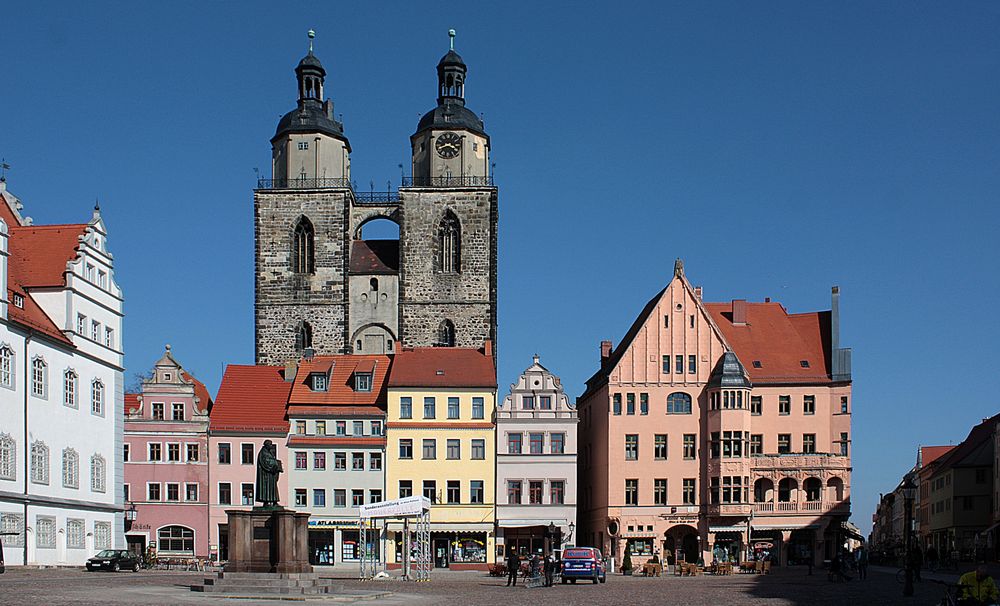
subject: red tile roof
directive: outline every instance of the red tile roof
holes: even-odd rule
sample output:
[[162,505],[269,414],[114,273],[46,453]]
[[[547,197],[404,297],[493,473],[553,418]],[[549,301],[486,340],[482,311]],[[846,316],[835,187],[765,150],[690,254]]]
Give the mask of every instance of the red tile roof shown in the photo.
[[87,228],[86,224],[31,226],[15,227],[11,229],[10,256],[11,273],[17,275],[18,283],[24,288],[65,286],[66,264],[77,257],[79,240]]
[[397,240],[355,240],[352,245],[349,271],[353,274],[397,274],[399,266],[399,245]]
[[[830,311],[796,314],[789,314],[781,304],[773,302],[761,303],[745,303],[747,316],[745,325],[733,324],[732,303],[704,303],[705,307],[745,367],[753,384],[782,383],[830,383],[830,364],[828,356],[830,339]],[[802,367],[802,360],[809,362],[808,367]],[[755,367],[754,361],[760,361],[760,368]]]
[[215,401],[210,414],[210,430],[254,433],[267,432],[288,432],[288,423],[285,416],[285,410],[292,383],[284,380],[283,367],[275,366],[228,365],[225,372]]
[[993,433],[1000,420],[1000,414],[991,417],[984,420],[972,428],[966,439],[951,450],[937,461],[935,475],[953,467],[966,466],[980,466],[993,463],[992,455],[987,457],[984,448],[989,448],[989,452],[992,453],[992,445]]
[[212,404],[213,404],[212,399],[205,385],[187,372],[182,372],[182,378],[194,384],[196,397],[199,399],[201,410],[211,410]]
[[[74,225],[32,226],[14,226],[10,228],[8,268],[8,298],[12,300],[15,293],[25,298],[22,309],[12,305],[8,306],[9,316],[12,321],[68,345],[72,343],[35,301],[30,293],[30,289],[36,287],[65,287],[66,264],[77,257],[78,238],[82,235],[87,225]],[[5,203],[0,206],[7,210],[6,220],[13,220],[9,207]]]
[[371,417],[385,417],[385,409],[377,405],[369,406],[339,406],[309,405],[296,405],[294,404],[287,407],[287,413],[288,417],[312,416]]
[[393,363],[393,370],[389,379],[389,387],[410,387],[423,388],[446,387],[497,387],[496,374],[492,357],[483,349],[440,347],[442,348],[421,348],[403,349],[396,354]]
[[138,400],[139,394],[133,393],[125,393],[124,396],[124,410],[125,414],[130,414],[135,411],[139,408],[139,402]]
[[946,446],[931,446],[921,447],[920,450],[921,465],[925,467],[933,463],[956,447],[955,445],[948,445]]
[[[310,360],[301,360],[289,400],[289,405],[308,404],[362,406],[370,406],[385,402],[385,385],[391,362],[387,355],[338,355],[336,356],[318,356]],[[372,372],[372,388],[370,392],[354,391],[354,372]],[[329,379],[327,391],[312,391],[309,376],[317,372],[328,374]]]

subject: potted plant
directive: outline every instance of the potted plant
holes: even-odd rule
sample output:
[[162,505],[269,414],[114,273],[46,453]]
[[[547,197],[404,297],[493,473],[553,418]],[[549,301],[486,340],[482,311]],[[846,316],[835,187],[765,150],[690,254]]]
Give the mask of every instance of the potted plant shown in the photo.
[[632,573],[633,567],[630,553],[630,549],[626,546],[621,566],[621,573],[629,577]]

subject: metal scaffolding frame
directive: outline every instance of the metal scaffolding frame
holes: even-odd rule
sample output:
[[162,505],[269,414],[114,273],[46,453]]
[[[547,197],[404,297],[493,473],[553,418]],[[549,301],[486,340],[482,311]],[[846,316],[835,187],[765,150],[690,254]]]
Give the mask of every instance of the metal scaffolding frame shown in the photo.
[[[432,562],[430,540],[430,501],[426,497],[418,496],[360,506],[358,525],[360,546],[362,550],[360,561],[360,579],[365,580],[372,579],[381,572],[385,571],[386,559],[379,557],[382,546],[388,538],[388,521],[393,520],[402,520],[403,527],[402,548],[402,580],[429,581],[432,568]],[[411,529],[411,520],[415,523],[415,531]]]

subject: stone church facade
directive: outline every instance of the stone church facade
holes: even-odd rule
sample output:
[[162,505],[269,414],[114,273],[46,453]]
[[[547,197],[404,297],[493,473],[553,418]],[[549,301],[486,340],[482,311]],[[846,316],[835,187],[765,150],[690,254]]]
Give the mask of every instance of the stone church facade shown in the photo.
[[[411,139],[412,171],[396,192],[358,192],[352,185],[350,174],[350,144],[323,90],[327,74],[311,48],[295,69],[298,85],[298,106],[280,119],[272,144],[272,179],[261,179],[254,193],[255,235],[255,347],[257,364],[280,364],[310,351],[318,355],[393,353],[399,342],[408,347],[446,346],[480,347],[486,339],[496,341],[498,195],[489,171],[490,140],[479,117],[465,107],[464,90],[467,66],[453,48],[438,62],[438,105],[422,117]],[[362,240],[365,223],[385,218],[399,225],[399,240]]]

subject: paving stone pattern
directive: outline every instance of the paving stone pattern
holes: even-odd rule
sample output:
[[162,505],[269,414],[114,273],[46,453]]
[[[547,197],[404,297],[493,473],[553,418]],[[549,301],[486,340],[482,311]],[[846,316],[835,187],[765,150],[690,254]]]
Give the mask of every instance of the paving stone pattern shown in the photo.
[[[679,578],[671,576],[652,578],[610,576],[603,586],[583,583],[545,588],[505,587],[504,580],[472,572],[434,572],[430,583],[415,583],[396,581],[360,581],[348,577],[351,573],[343,569],[333,574],[346,593],[340,599],[352,602],[362,594],[381,594],[378,598],[355,602],[374,606],[419,605],[504,606],[508,604],[529,604],[533,606],[579,606],[595,604],[606,606],[636,606],[674,604],[687,606],[749,604],[766,606],[895,605],[919,606],[937,604],[941,596],[941,588],[926,581],[917,584],[915,597],[903,598],[893,570],[873,570],[866,581],[853,580],[846,583],[831,583],[820,569],[811,577],[802,568],[776,570],[772,575]],[[53,569],[37,570],[9,569],[0,578],[0,605],[33,605],[63,604],[77,606],[107,604],[116,606],[185,604],[276,604],[289,602],[220,599],[189,591],[189,586],[206,577],[205,573],[153,572],[127,573],[90,573],[75,569]],[[325,600],[310,601],[305,604],[338,603]]]

